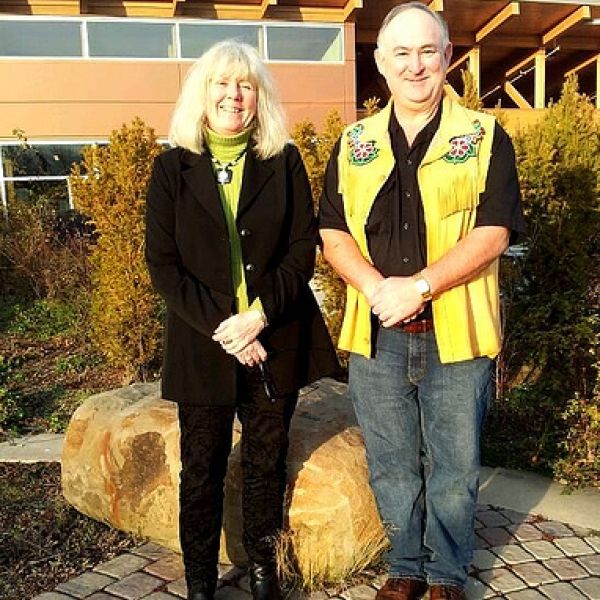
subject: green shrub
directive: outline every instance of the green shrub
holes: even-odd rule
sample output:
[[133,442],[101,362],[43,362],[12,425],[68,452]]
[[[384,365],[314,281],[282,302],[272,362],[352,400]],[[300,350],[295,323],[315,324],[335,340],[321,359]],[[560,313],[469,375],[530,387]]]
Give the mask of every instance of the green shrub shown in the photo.
[[[315,210],[317,210],[323,187],[323,180],[328,161],[334,146],[344,129],[344,124],[338,112],[334,109],[325,117],[322,132],[318,133],[314,124],[308,120],[298,123],[291,134],[294,142],[299,149],[306,167],[312,191]],[[315,274],[313,281],[316,291],[321,297],[321,307],[334,343],[338,341],[344,310],[346,285],[324,259],[319,251],[317,258]],[[344,363],[346,359],[345,354],[340,352],[340,357]]]
[[[333,149],[345,126],[338,112],[334,109],[325,118],[321,133],[317,132],[315,125],[309,120],[298,123],[294,129],[292,135],[293,140],[300,151],[310,180],[314,204],[317,211],[323,187],[323,181],[326,168]],[[321,253],[317,254],[315,274],[313,281],[315,288],[321,297],[321,307],[334,343],[338,341],[345,308],[346,285],[333,269],[325,260]],[[371,115],[379,111],[379,99],[371,98],[365,102],[366,114]],[[337,351],[342,364],[346,365],[348,356],[346,352]]]
[[108,147],[93,146],[85,150],[83,166],[75,166],[70,179],[76,207],[89,217],[88,223],[94,228],[97,240],[92,249],[91,260],[93,264],[90,327],[91,339],[110,362],[124,371],[124,381],[145,379],[158,360],[162,333],[162,305],[151,284],[144,258],[144,221],[146,190],[154,159],[162,150],[156,139],[154,131],[136,118],[131,124],[113,132]]
[[0,220],[0,256],[3,294],[28,298],[56,300],[70,300],[89,290],[89,270],[88,251],[89,237],[77,222],[77,215],[69,213],[59,213],[53,200],[42,195],[33,200],[12,200],[9,204],[6,219]]
[[[600,317],[598,298],[598,273],[600,217],[598,210],[600,163],[600,131],[595,120],[595,109],[588,99],[578,93],[576,80],[569,77],[564,86],[561,99],[548,107],[542,121],[514,139],[528,233],[527,249],[522,258],[503,265],[503,284],[506,315],[506,331],[502,362],[500,397],[494,408],[496,423],[511,424],[511,435],[519,437],[522,443],[519,450],[523,459],[527,454],[530,465],[575,484],[592,479],[591,469],[598,467],[598,446],[589,443],[598,433],[597,354]],[[586,457],[584,474],[581,457]]]
[[18,303],[14,304],[10,322],[6,328],[8,333],[28,335],[37,340],[43,341],[57,335],[75,335],[83,331],[83,321],[86,317],[87,305],[83,305],[75,299],[69,302],[63,301],[42,299],[26,304]]

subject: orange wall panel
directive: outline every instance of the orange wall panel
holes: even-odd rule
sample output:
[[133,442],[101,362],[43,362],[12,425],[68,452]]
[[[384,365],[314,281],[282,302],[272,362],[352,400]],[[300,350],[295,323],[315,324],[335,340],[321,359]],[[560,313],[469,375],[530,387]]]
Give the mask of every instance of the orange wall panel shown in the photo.
[[[67,61],[1,61],[0,66],[0,81],[11,82],[0,89],[0,139],[14,139],[12,131],[17,128],[22,129],[29,139],[66,139],[108,137],[112,130],[138,116],[155,129],[160,138],[167,135],[172,111],[188,64],[169,63],[89,61],[78,63]],[[271,67],[288,114],[290,126],[301,120],[309,118],[319,125],[330,110],[336,108],[346,121],[354,118],[354,90],[350,82],[354,82],[353,63],[345,65],[310,65],[306,66],[275,64]]]
[[123,104],[113,103],[98,104],[92,103],[75,103],[63,104],[49,103],[37,104],[22,103],[11,106],[8,110],[4,107],[0,107],[0,140],[14,140],[13,129],[21,129],[29,140],[37,140],[50,139],[54,140],[99,139],[108,138],[112,131],[131,121],[136,117],[140,117],[146,124],[154,128],[158,137],[166,137],[173,105],[169,103],[144,104],[140,103]]
[[[159,137],[167,137],[172,110],[192,61],[62,60],[2,59],[0,66],[0,140],[14,140],[13,129],[21,129],[29,139],[75,139],[106,138],[115,129],[137,116],[153,127]],[[356,114],[356,86],[354,40],[354,24],[347,23],[344,28],[345,49],[347,56],[345,64],[309,63],[268,63],[279,88],[288,116],[290,128],[300,121],[310,118],[319,129],[327,113],[336,108],[346,122],[354,121]]]
[[0,103],[37,102],[97,102],[168,102],[178,95],[180,84],[180,69],[176,62],[156,62],[56,60],[2,60],[0,64],[0,81],[12,83],[3,86],[0,95]]

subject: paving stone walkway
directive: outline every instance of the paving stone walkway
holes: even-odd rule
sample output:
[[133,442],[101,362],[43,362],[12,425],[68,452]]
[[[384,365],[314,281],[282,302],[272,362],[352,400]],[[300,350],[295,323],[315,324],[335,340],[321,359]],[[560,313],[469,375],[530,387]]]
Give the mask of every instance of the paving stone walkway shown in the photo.
[[[467,589],[467,600],[600,600],[600,532],[567,525],[563,523],[488,505],[478,505],[476,517],[476,547],[472,572]],[[183,566],[179,555],[151,543],[147,543],[91,570],[49,592],[37,596],[34,600],[179,600],[186,597],[186,588],[183,576]],[[385,576],[367,578],[367,583],[342,589],[330,589],[309,593],[290,591],[287,600],[374,600],[377,589],[385,582]],[[219,586],[215,600],[250,600],[248,579],[243,569],[221,564]]]
[[[467,589],[467,600],[600,600],[600,489],[583,490],[566,495],[562,486],[533,474],[484,468],[476,517],[476,547],[471,575]],[[187,598],[180,555],[150,543],[126,553],[40,595],[32,600],[179,600]],[[0,444],[0,461],[16,461],[59,460],[63,436],[35,436]],[[339,589],[329,589],[311,593],[290,592],[285,600],[373,600],[385,577],[365,577],[363,584]],[[215,600],[251,600],[247,576],[242,568],[220,565],[220,588]],[[337,389],[329,389],[325,380],[323,393],[342,393]],[[18,597],[4,600],[24,600]]]

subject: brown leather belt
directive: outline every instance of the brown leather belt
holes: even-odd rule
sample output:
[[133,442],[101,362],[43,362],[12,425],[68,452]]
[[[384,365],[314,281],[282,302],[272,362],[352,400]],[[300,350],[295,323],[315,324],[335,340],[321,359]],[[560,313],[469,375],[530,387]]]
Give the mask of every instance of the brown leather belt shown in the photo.
[[433,319],[421,319],[423,320],[412,321],[408,323],[398,323],[393,327],[407,333],[425,333],[433,330],[434,326]]

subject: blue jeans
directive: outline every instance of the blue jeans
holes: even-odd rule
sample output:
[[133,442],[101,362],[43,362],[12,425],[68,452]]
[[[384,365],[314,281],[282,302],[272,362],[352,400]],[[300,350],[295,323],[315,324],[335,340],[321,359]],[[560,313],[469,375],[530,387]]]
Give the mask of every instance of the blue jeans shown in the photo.
[[480,433],[490,404],[493,361],[486,357],[450,364],[441,364],[434,332],[411,334],[395,329],[380,328],[377,338],[375,357],[370,360],[355,354],[351,355],[349,369],[349,387],[358,421],[364,435],[371,481],[382,520],[387,529],[392,548],[386,556],[390,568],[388,576],[426,580],[431,584],[465,586],[472,557],[474,532],[473,521],[478,488]]

